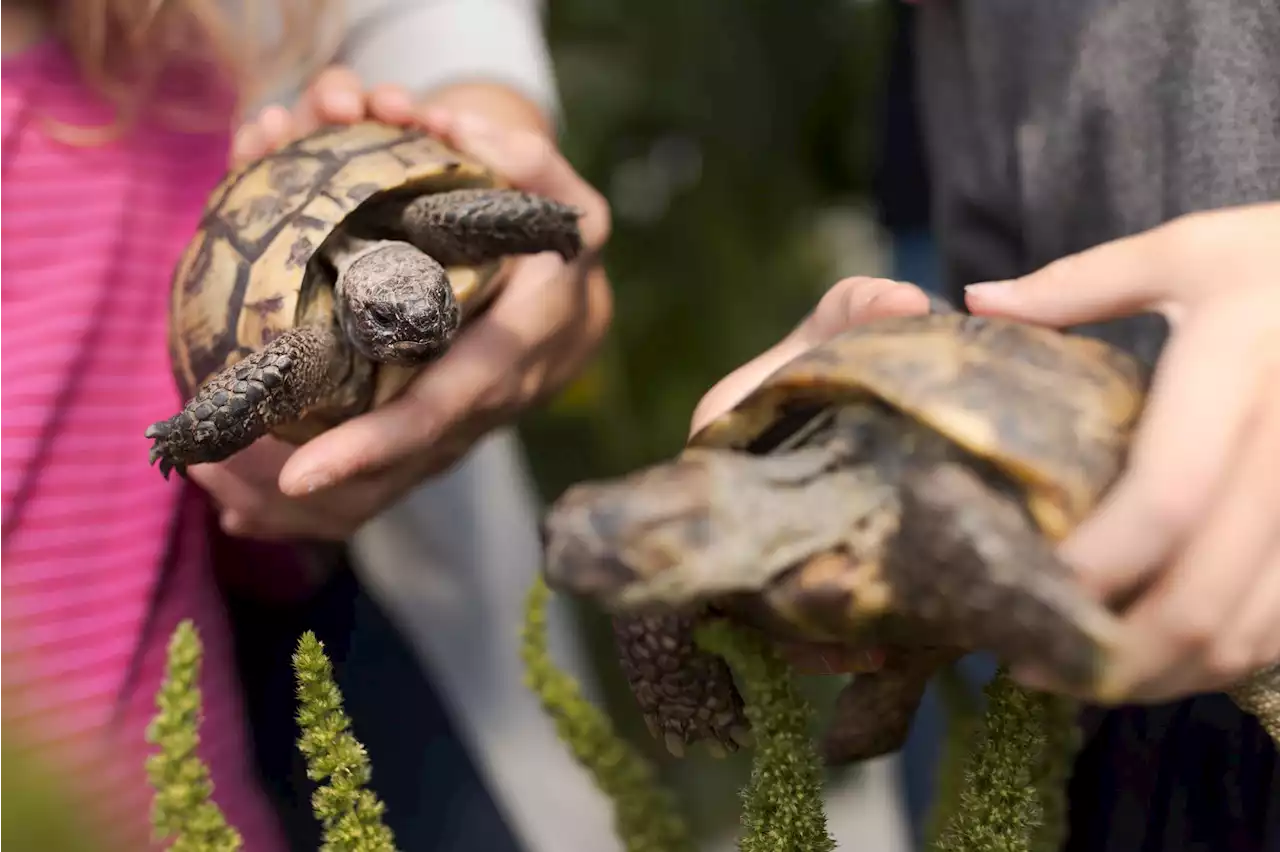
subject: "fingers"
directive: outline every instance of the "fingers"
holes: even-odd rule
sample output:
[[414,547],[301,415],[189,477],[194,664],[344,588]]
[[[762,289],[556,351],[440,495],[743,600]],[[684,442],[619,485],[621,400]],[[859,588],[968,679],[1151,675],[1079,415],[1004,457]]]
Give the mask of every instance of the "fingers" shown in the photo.
[[253,121],[242,126],[233,140],[230,161],[233,168],[238,167],[258,159],[286,144],[297,136],[297,123],[293,114],[283,107],[277,106],[268,106],[262,110]]
[[1280,399],[1274,393],[1254,412],[1219,499],[1198,523],[1199,531],[1173,563],[1125,616],[1133,638],[1116,665],[1116,688],[1138,700],[1161,700],[1231,683],[1270,658],[1280,614],[1268,589],[1277,579],[1267,576],[1280,556]]
[[995,315],[1051,326],[1063,326],[1104,320],[1150,310],[1165,310],[1177,295],[1178,261],[1177,230],[1173,223],[1143,233],[1104,244],[1080,253],[1063,258],[1019,279],[970,285],[966,290],[966,304],[973,313]]
[[775,371],[799,355],[850,327],[873,319],[926,313],[929,308],[928,298],[924,292],[913,285],[882,278],[854,277],[841,280],[828,290],[812,313],[778,344],[723,378],[701,398],[691,419],[691,435],[738,403]]
[[417,117],[412,97],[407,90],[399,86],[381,84],[371,90],[367,99],[368,114],[372,118],[389,124],[406,125],[414,123]]
[[585,314],[578,302],[586,296],[563,279],[569,273],[557,257],[547,255],[525,258],[502,294],[488,312],[464,329],[444,355],[417,375],[400,396],[321,435],[300,449],[281,472],[281,489],[288,494],[302,494],[329,487],[345,479],[382,470],[399,463],[416,472],[431,461],[433,445],[450,435],[460,421],[467,420],[473,433],[491,424],[509,408],[523,403],[551,365],[539,356],[548,338],[567,331],[568,322]]
[[[454,454],[438,443],[449,439],[461,453],[482,433],[558,385],[597,348],[613,308],[607,282],[596,264],[566,264],[550,254],[519,259],[509,281],[487,313],[465,329],[442,358],[420,373],[400,397],[309,442],[281,471],[280,486],[287,495],[311,493],[350,478],[387,470],[397,465],[422,477]],[[482,120],[460,116],[450,119],[449,142],[487,164],[522,189],[554,197],[585,211],[581,224],[585,242],[599,247],[608,236],[609,212],[603,198],[575,173],[547,138],[531,132],[504,132]]]
[[[1280,621],[1280,540],[1276,540],[1258,578],[1236,615],[1224,629],[1220,642],[1225,649],[1238,648],[1257,648],[1256,658],[1267,663],[1280,663],[1280,629],[1276,629]],[[1225,673],[1230,672],[1232,666],[1219,665],[1219,669]],[[1224,680],[1234,682],[1239,678],[1227,676]]]
[[303,133],[309,132],[324,124],[351,124],[364,119],[367,115],[365,92],[359,76],[352,70],[343,66],[330,66],[316,76],[304,95],[299,111],[300,123],[304,125]]
[[505,129],[476,114],[433,109],[427,111],[422,120],[427,129],[465,153],[483,162],[519,189],[549,197],[580,209],[583,214],[579,224],[588,253],[596,252],[607,241],[611,228],[610,209],[604,197],[580,176],[558,150],[552,140],[541,134],[527,130]]
[[189,469],[189,476],[212,497],[220,511],[220,524],[227,534],[258,538],[322,537],[317,530],[339,530],[339,517],[322,505],[313,505],[285,498],[275,485],[278,473],[295,448],[271,438],[263,438],[226,461],[216,464],[197,465]]
[[306,90],[295,109],[290,110],[278,105],[266,106],[255,119],[241,127],[233,141],[230,159],[232,167],[238,167],[264,156],[326,124],[350,124],[364,119],[367,114],[391,123],[406,123],[413,120],[413,106],[408,94],[398,87],[388,86],[377,87],[367,98],[358,76],[348,68],[333,65],[320,73]]
[[[1263,343],[1280,332],[1280,316],[1259,327],[1257,299],[1223,297],[1215,307],[1198,312],[1173,334],[1160,363],[1142,419],[1136,432],[1126,471],[1095,513],[1063,544],[1062,557],[1078,569],[1084,582],[1104,599],[1113,599],[1138,586],[1169,561],[1220,492],[1233,449],[1240,445],[1252,407],[1272,369],[1261,355]],[[1221,364],[1236,365],[1224,371]]]

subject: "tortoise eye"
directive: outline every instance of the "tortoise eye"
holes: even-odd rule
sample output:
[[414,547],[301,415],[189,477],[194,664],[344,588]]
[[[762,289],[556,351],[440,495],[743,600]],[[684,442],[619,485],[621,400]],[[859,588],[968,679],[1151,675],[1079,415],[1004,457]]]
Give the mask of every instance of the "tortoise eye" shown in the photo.
[[389,326],[393,324],[395,320],[395,314],[393,310],[390,306],[380,303],[373,303],[368,306],[367,311],[369,318],[376,324],[380,326]]

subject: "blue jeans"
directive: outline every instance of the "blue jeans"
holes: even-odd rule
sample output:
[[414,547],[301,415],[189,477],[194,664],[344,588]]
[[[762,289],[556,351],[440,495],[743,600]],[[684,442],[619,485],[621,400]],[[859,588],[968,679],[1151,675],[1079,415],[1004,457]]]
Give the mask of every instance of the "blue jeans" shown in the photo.
[[[917,846],[922,844],[924,826],[933,800],[936,784],[936,770],[946,732],[947,718],[936,680],[927,688],[902,753],[902,771],[903,794],[912,832]],[[894,279],[911,282],[934,294],[942,295],[943,282],[935,243],[927,227],[892,232],[891,237],[891,274]],[[958,671],[964,683],[973,690],[976,699],[981,700],[981,689],[994,673],[996,665],[990,654],[975,654],[965,658],[958,664]]]

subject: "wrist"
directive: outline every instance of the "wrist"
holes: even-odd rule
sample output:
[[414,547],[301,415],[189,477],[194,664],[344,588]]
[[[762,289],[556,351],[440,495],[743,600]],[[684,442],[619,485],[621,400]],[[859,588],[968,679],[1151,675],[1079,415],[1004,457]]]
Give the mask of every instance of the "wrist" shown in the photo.
[[554,135],[552,121],[536,103],[503,84],[483,82],[453,83],[431,91],[419,97],[419,103],[424,106],[439,107],[453,111],[475,113],[503,127],[529,130],[550,138]]

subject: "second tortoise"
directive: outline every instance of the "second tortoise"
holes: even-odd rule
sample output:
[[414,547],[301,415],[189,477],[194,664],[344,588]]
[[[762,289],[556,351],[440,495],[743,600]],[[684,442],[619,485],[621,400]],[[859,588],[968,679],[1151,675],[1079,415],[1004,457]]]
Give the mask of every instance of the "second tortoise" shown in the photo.
[[[677,459],[617,480],[577,485],[561,496],[545,520],[547,578],[551,586],[590,597],[613,611],[623,667],[651,729],[677,754],[692,742],[707,741],[716,751],[733,750],[749,733],[741,702],[725,662],[697,647],[692,636],[700,619],[727,614],[781,639],[885,648],[888,660],[879,673],[856,676],[841,693],[822,748],[831,764],[867,759],[901,748],[928,679],[941,666],[972,650],[991,650],[1008,664],[1036,664],[1102,701],[1119,697],[1108,659],[1121,640],[1118,617],[1086,595],[1053,548],[1093,508],[1119,473],[1146,394],[1146,371],[1126,354],[1096,340],[937,308],[929,315],[881,320],[847,331],[782,367],[736,407],[701,430]],[[1280,670],[1260,674],[1231,694],[1280,738]]]

